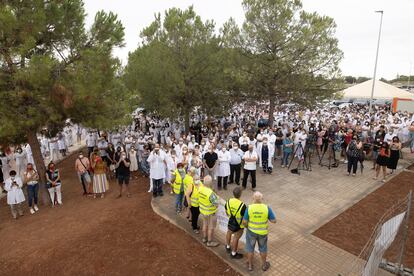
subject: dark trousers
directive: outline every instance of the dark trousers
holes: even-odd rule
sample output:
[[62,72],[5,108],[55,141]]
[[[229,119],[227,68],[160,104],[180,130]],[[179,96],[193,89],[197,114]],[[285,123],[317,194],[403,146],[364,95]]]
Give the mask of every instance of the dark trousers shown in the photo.
[[163,183],[163,179],[152,179],[153,183],[153,195],[157,196],[158,195],[163,195],[162,187]]
[[82,174],[80,177],[83,189],[84,190],[84,194],[87,194],[87,188],[86,187],[87,183],[84,182],[86,182]]
[[28,201],[29,207],[32,207],[32,203],[34,200],[34,204],[37,205],[38,203],[38,196],[39,184],[35,184],[37,185],[27,185]]
[[199,208],[200,207],[195,207],[191,206],[190,210],[192,215],[192,223],[191,221],[192,225],[192,229],[194,230],[198,229],[198,218],[200,213]]
[[351,169],[352,169],[352,173],[355,174],[357,170],[357,167],[359,158],[357,157],[352,157],[348,156],[348,173],[351,173]]
[[227,188],[228,176],[222,177],[219,176],[218,179],[218,187],[220,190],[223,184],[223,188],[227,189],[225,188]]
[[88,159],[93,151],[94,147],[88,147]]
[[230,176],[229,183],[233,183],[234,181],[238,186],[240,182],[241,167],[241,164],[237,164],[235,165],[230,165]]
[[256,170],[248,170],[244,169],[243,177],[243,181],[242,185],[245,189],[247,185],[247,182],[249,174],[251,175],[252,187],[253,189],[256,188]]

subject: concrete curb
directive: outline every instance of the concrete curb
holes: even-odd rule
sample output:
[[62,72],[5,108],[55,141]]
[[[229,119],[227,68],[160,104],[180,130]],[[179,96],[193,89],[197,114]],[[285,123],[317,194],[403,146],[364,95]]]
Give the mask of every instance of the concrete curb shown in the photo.
[[[224,257],[222,253],[219,252],[220,250],[224,245],[222,244],[218,247],[213,248],[205,246],[201,240],[196,234],[194,234],[184,227],[179,223],[176,220],[172,219],[159,208],[155,202],[153,201],[157,201],[154,198],[151,201],[151,206],[154,212],[159,216],[183,231],[205,247],[207,249],[214,253],[214,254],[222,260],[233,269],[237,272],[242,275],[262,275],[264,274],[259,271],[255,271],[251,273],[246,269],[241,269],[240,264],[235,261],[234,262]],[[184,222],[184,218],[179,217],[179,220],[183,220]]]

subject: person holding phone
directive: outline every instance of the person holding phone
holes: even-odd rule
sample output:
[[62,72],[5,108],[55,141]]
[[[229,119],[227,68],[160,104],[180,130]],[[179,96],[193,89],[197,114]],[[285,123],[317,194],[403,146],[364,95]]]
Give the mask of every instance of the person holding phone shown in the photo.
[[5,180],[5,189],[7,192],[7,204],[10,205],[12,215],[14,219],[17,219],[19,214],[19,216],[23,216],[23,212],[22,208],[21,203],[25,201],[25,197],[23,192],[22,189],[23,184],[22,179],[18,176],[16,176],[17,172],[13,170],[9,173],[10,177]]

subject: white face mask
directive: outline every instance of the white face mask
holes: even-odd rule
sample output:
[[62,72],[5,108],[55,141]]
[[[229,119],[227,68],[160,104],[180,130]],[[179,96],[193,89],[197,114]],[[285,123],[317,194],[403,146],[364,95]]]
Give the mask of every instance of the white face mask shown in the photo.
[[84,156],[83,155],[79,155],[79,157],[81,160]]
[[238,146],[233,146],[234,150],[237,150],[238,148]]

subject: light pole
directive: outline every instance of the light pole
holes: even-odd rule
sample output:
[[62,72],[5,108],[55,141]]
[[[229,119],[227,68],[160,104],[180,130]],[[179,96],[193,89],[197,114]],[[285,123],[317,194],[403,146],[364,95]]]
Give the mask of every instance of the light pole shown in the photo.
[[369,113],[371,113],[372,109],[372,105],[374,92],[376,75],[377,65],[380,42],[381,32],[382,26],[383,12],[382,10],[380,11],[374,11],[381,14],[379,32],[377,46],[376,57],[375,61],[374,74],[373,78],[371,96],[369,106]]
[[408,81],[407,88],[410,92],[411,91],[410,84],[411,71],[412,67],[412,62],[410,62],[410,66],[409,70]]

